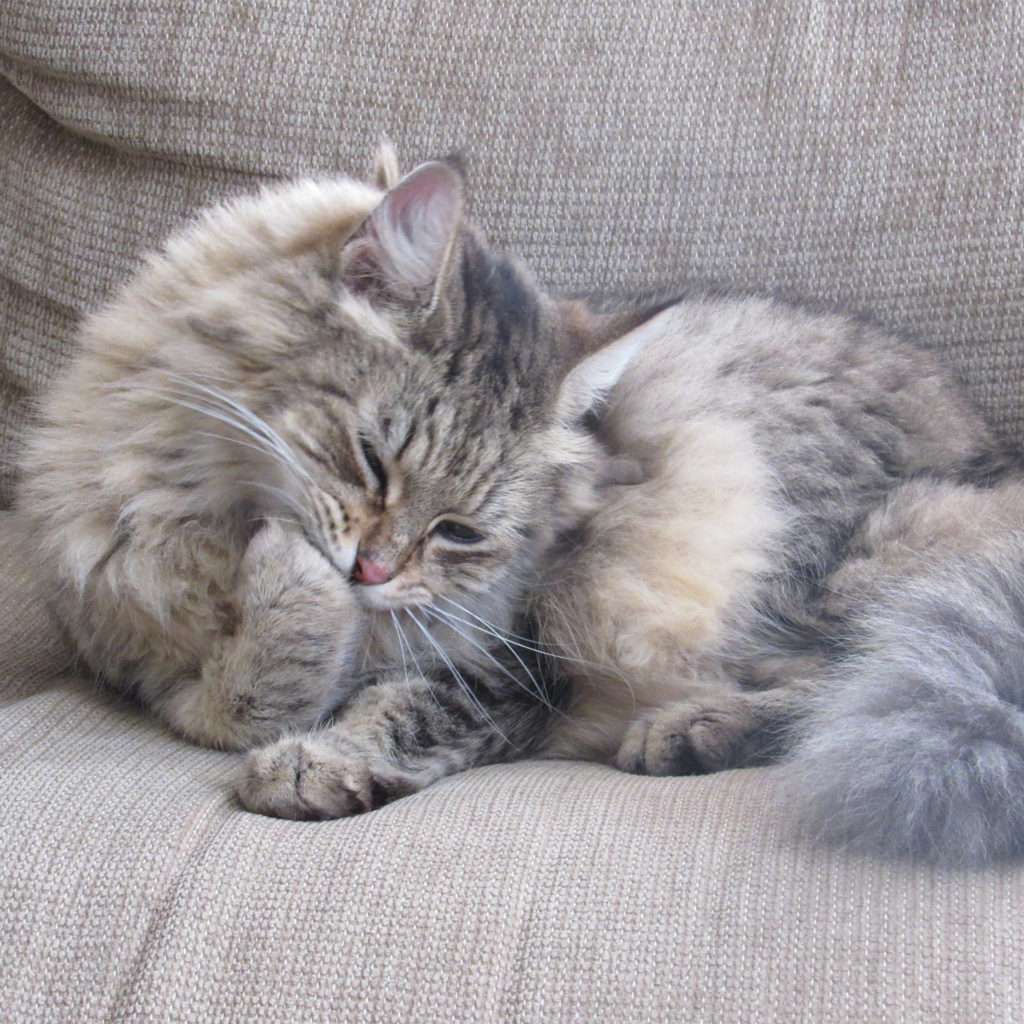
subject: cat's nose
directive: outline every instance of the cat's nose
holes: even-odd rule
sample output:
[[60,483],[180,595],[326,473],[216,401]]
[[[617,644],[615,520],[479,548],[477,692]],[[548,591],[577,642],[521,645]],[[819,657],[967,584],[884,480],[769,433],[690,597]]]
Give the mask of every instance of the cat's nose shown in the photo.
[[354,581],[363,584],[380,584],[388,582],[392,577],[385,567],[367,556],[359,555],[356,559],[353,575]]

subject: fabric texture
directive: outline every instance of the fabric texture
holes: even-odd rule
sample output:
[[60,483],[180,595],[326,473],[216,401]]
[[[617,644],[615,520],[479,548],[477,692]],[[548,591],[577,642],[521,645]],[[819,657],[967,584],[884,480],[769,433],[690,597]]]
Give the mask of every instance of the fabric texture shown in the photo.
[[[858,310],[946,351],[998,426],[1024,440],[1024,20],[1017,0],[910,3],[893,0],[587,0],[580,2],[265,0],[257,5],[224,0],[3,0],[0,28],[0,505],[12,501],[16,449],[37,394],[70,354],[76,320],[127,276],[139,256],[200,205],[276,177],[366,172],[380,137],[390,137],[406,166],[458,148],[467,160],[472,213],[493,240],[530,263],[544,282],[562,290],[633,289],[674,282],[722,282]],[[853,856],[791,835],[770,769],[685,779],[639,779],[591,765],[533,762],[469,772],[363,818],[321,824],[273,821],[242,812],[230,797],[235,757],[188,746],[73,671],[21,523],[7,512],[0,529],[0,1019],[21,1022],[392,1021],[569,1022],[1009,1022],[1024,1019],[1024,868],[1014,863],[966,873]]]
[[30,396],[65,357],[76,317],[125,277],[141,249],[153,246],[197,205],[275,175],[365,173],[380,137],[389,135],[406,165],[457,149],[468,158],[473,214],[494,240],[531,263],[545,282],[560,289],[629,289],[682,281],[719,281],[857,309],[948,351],[999,425],[1024,436],[1024,400],[1015,384],[1024,369],[1020,253],[1024,244],[1024,27],[1016,1],[943,3],[707,0],[554,4],[550,0],[352,3],[276,0],[255,4],[153,0],[125,5],[96,0],[6,0],[0,14],[0,106],[6,139],[0,165],[5,214],[0,225],[0,285],[6,310],[0,367],[7,446],[24,424]]
[[[467,772],[369,815],[339,822],[296,824],[240,811],[229,794],[235,756],[192,747],[87,681],[51,676],[62,665],[59,643],[30,590],[8,588],[0,605],[0,651],[32,634],[37,660],[49,651],[50,676],[4,657],[5,696],[0,715],[0,899],[5,925],[0,941],[0,982],[6,1022],[336,1021],[357,1022],[737,1022],[1011,1022],[1024,1004],[1024,888],[1017,865],[964,873],[876,860],[821,848],[782,827],[772,771],[755,769],[692,779],[645,779],[590,765],[538,761]],[[24,579],[25,550],[13,515],[0,516],[0,562],[10,579]]]

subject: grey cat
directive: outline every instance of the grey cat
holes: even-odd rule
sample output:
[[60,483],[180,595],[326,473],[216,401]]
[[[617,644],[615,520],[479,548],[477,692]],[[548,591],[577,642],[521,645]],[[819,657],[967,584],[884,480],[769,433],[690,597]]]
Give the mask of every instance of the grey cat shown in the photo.
[[610,306],[545,295],[525,269],[493,252],[464,218],[462,175],[444,162],[424,165],[400,181],[390,151],[378,161],[378,189],[347,180],[292,184],[220,207],[172,240],[83,331],[80,351],[44,402],[26,457],[21,504],[33,517],[54,579],[54,604],[89,667],[193,741],[249,752],[237,788],[246,808],[286,817],[337,817],[371,809],[471,765],[535,754],[605,760],[632,772],[679,775],[781,760],[789,798],[826,837],[951,862],[977,862],[1024,850],[1024,491],[1019,458],[991,432],[932,356],[850,318],[795,309],[774,300],[702,294]]

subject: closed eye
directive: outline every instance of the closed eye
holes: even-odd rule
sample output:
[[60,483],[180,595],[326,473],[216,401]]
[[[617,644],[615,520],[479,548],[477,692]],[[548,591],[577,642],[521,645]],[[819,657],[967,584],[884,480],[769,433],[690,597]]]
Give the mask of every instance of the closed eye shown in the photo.
[[388,479],[383,464],[370,444],[364,437],[359,438],[361,451],[366,468],[371,478],[367,480],[381,496],[386,495]]
[[446,519],[438,522],[433,528],[431,532],[440,539],[459,544],[467,545],[480,543],[485,539],[484,535],[464,523],[454,520]]

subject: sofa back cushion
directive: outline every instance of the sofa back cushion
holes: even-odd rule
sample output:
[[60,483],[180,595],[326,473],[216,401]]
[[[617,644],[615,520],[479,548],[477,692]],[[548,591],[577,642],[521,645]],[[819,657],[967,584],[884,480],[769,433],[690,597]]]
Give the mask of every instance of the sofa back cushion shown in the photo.
[[626,289],[684,281],[715,281],[858,310],[947,351],[994,420],[1009,434],[1024,438],[1024,297],[1022,293],[1024,29],[1017,0],[931,4],[884,0],[861,4],[796,0],[651,0],[643,5],[462,0],[431,5],[410,0],[183,4],[176,0],[117,6],[93,0],[6,0],[0,19],[0,387],[1,503],[11,497],[10,447],[30,416],[31,400],[68,355],[77,319],[126,277],[139,254],[204,202],[281,175],[365,174],[379,138],[389,136],[407,165],[458,148],[468,159],[473,214],[495,241],[533,264],[543,282],[560,289]]

